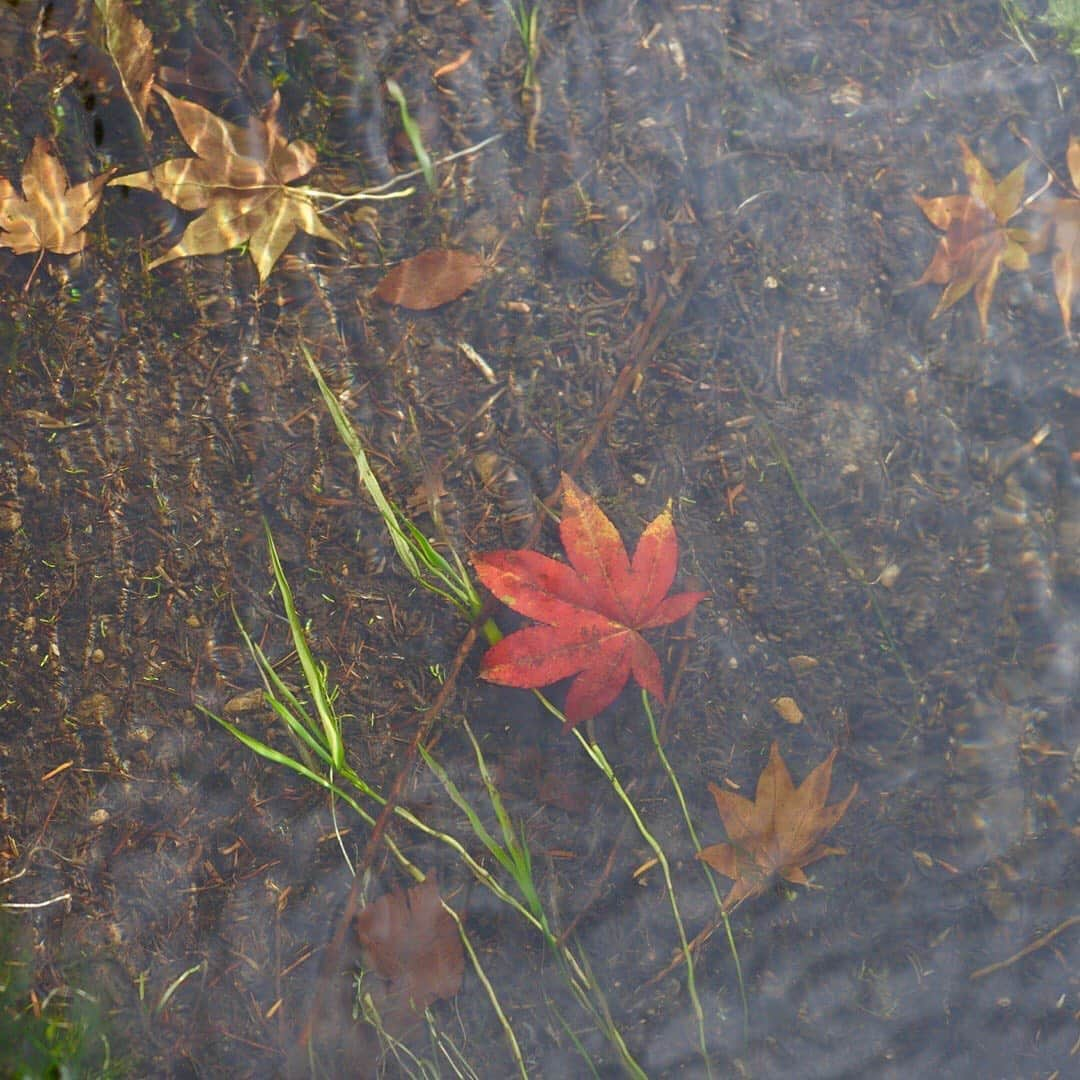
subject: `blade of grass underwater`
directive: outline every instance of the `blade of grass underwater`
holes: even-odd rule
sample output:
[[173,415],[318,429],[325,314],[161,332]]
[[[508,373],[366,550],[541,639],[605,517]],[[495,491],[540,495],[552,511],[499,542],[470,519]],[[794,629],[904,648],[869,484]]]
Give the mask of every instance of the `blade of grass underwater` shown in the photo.
[[[679,781],[662,746],[647,691],[641,690],[643,709],[647,717],[654,747],[676,795],[690,836],[696,852],[700,852],[702,848]],[[743,1031],[744,1041],[749,1041],[749,1009],[741,963],[728,914],[724,909],[714,874],[707,863],[701,863],[724,924],[730,953],[733,958],[743,1012]]]
[[470,958],[474,971],[484,987],[509,1044],[520,1074],[525,1079],[528,1075],[517,1039],[497,997],[494,987],[490,982],[466,933],[458,913],[443,900],[442,905],[456,923],[463,946]]
[[423,746],[419,744],[418,749],[425,762],[439,780],[456,806],[465,814],[473,831],[492,855],[506,871],[516,878],[516,866],[512,857],[494,838],[486,828],[475,810],[448,775],[441,765]]
[[[344,801],[370,828],[374,826],[375,819],[363,809],[351,795],[338,785],[315,772],[300,762],[274,749],[201,705],[197,704],[199,710],[219,724],[253,752],[274,763],[289,769]],[[413,864],[390,836],[385,836],[385,842],[399,865],[418,883],[425,880],[426,874]],[[349,770],[349,781],[358,785],[358,789],[379,804],[383,804],[385,800]],[[423,826],[424,831],[431,831],[414,817],[410,824]],[[478,879],[484,881],[485,874],[481,869]],[[412,815],[398,814],[407,820]]]
[[463,611],[471,619],[478,617],[482,606],[481,600],[459,557],[453,552],[456,566],[451,566],[448,560],[435,549],[431,542],[408,517],[402,515],[400,519],[414,547],[419,553],[422,562],[436,578],[444,583],[446,591],[430,583],[423,582],[430,590],[441,595]]
[[[425,761],[443,785],[452,800],[467,817],[474,831],[498,862],[514,880],[534,915],[530,920],[542,934],[552,949],[569,987],[580,1005],[595,1021],[600,1029],[619,1053],[631,1075],[645,1079],[646,1075],[637,1064],[612,1020],[603,1001],[599,1010],[589,996],[598,992],[598,987],[586,975],[574,954],[561,943],[552,930],[532,877],[531,855],[523,834],[519,840],[488,770],[475,737],[466,723],[466,730],[477,754],[479,766],[506,842],[505,848],[496,841],[480,820],[476,812],[442,767],[422,745],[418,748]],[[515,909],[524,911],[516,901]]]
[[[476,619],[481,613],[482,601],[459,556],[453,551],[453,565],[435,549],[430,541],[407,516],[403,515],[385,495],[372,469],[353,425],[327,384],[308,349],[301,343],[301,349],[339,434],[354,458],[360,479],[375,505],[405,570],[418,584],[449,601],[470,619]],[[493,620],[487,619],[481,629],[490,645],[502,637]]]
[[234,616],[241,634],[255,660],[264,682],[264,699],[300,743],[300,749],[308,748],[329,765],[332,764],[329,753],[317,737],[318,728],[302,704],[281,679],[260,646],[251,639],[234,609]]
[[423,578],[423,574],[391,504],[384,494],[351,422],[327,384],[306,345],[301,342],[300,347],[340,436],[353,456],[361,480],[384,522],[399,558],[409,574],[420,583]]
[[433,164],[423,142],[423,135],[419,126],[411,116],[406,99],[402,90],[395,80],[387,79],[385,85],[388,92],[398,105],[403,129],[416,157],[429,191],[435,193],[439,188]]
[[490,802],[500,826],[507,855],[513,864],[511,872],[529,907],[547,927],[548,923],[533,877],[531,854],[522,824],[520,836],[515,829],[488,767],[480,746],[467,720],[463,718],[463,726],[473,748],[478,768]]
[[318,669],[307,641],[307,636],[294,606],[292,592],[282,566],[268,523],[264,519],[264,526],[274,576],[282,597],[282,601],[290,627],[294,645],[304,673],[306,682],[321,723],[326,739],[326,747],[335,769],[340,769],[344,763],[344,750],[339,723],[326,694],[325,685],[325,674]]
[[706,1039],[704,1013],[697,990],[694,963],[674,891],[669,862],[661,845],[646,826],[636,807],[598,745],[594,743],[590,744],[578,728],[573,728],[574,732],[587,753],[607,779],[615,792],[625,806],[640,834],[653,851],[661,868],[670,905],[687,969],[687,988],[698,1025],[699,1043],[707,1078],[713,1075]]
[[[580,728],[574,727],[573,733],[588,756],[604,776],[626,809],[639,833],[653,852],[662,871],[666,891],[687,969],[687,987],[698,1027],[699,1045],[707,1077],[711,1078],[713,1074],[706,1041],[704,1013],[697,990],[693,959],[675,894],[669,863],[660,843],[647,827],[636,806],[619,780],[599,745],[588,740]],[[567,721],[562,712],[541,691],[533,690],[534,695],[548,712],[565,725]]]

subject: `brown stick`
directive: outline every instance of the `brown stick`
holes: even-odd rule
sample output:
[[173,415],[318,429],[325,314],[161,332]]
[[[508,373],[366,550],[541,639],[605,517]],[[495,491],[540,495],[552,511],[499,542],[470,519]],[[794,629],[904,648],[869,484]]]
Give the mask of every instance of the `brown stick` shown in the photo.
[[973,972],[968,976],[972,980],[976,980],[1008,967],[1048,944],[1060,934],[1072,926],[1080,923],[1080,915],[1074,915],[1065,920],[1052,930],[1029,944],[1007,959],[988,965]]
[[673,327],[681,318],[691,298],[705,281],[714,264],[712,258],[705,258],[695,266],[686,287],[675,304],[661,320],[667,297],[661,296],[640,328],[633,336],[639,340],[647,339],[638,349],[632,340],[629,351],[636,354],[623,368],[607,401],[598,415],[593,428],[577,449],[566,471],[572,476],[577,473],[594,449],[639,375],[644,371]]

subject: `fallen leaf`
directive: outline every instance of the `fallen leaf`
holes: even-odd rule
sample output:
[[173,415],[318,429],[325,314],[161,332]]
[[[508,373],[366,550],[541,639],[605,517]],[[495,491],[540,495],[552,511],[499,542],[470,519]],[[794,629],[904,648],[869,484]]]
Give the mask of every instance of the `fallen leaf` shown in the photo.
[[1028,252],[1034,238],[1026,230],[1006,227],[1006,223],[1018,212],[1023,197],[1026,160],[997,184],[963,138],[959,138],[969,193],[925,199],[915,195],[914,200],[932,225],[945,232],[930,264],[915,284],[941,284],[945,288],[931,316],[935,319],[973,289],[983,334],[987,332],[989,307],[1002,264],[1013,270],[1026,270],[1029,263]]
[[478,254],[450,249],[433,249],[421,253],[398,264],[376,286],[374,294],[379,300],[414,310],[430,310],[457,299],[484,276],[484,261]]
[[[1056,295],[1067,335],[1071,333],[1071,309],[1080,291],[1080,198],[1052,199],[1048,212],[1048,219],[1054,231],[1055,253],[1052,261]],[[1067,152],[1067,164],[1073,191],[1080,194],[1080,137],[1073,135],[1070,140]]]
[[686,616],[707,594],[690,592],[667,596],[677,570],[678,546],[670,511],[665,510],[645,528],[631,561],[616,529],[592,498],[585,494],[564,474],[561,537],[570,565],[529,550],[496,551],[473,558],[479,579],[507,606],[543,624],[512,633],[484,654],[480,676],[498,684],[526,688],[539,687],[575,675],[565,701],[566,730],[598,714],[618,696],[630,676],[662,702],[664,694],[659,659],[639,631],[668,624]]
[[727,912],[747,898],[761,894],[776,875],[796,884],[808,885],[803,868],[824,856],[846,854],[845,850],[821,844],[822,837],[841,820],[858,790],[856,783],[843,801],[826,807],[836,749],[817,767],[796,790],[775,740],[771,746],[769,762],[759,777],[754,801],[709,783],[710,788],[727,832],[728,841],[702,849],[697,857],[734,882],[722,905]]
[[386,994],[420,1014],[436,1000],[454,996],[460,988],[464,970],[464,954],[455,921],[443,907],[437,883],[430,874],[425,881],[404,893],[399,890],[382,896],[355,915],[354,930],[365,951],[367,964],[384,980]]
[[227,122],[199,105],[175,97],[158,85],[153,88],[166,102],[184,139],[198,157],[169,160],[149,171],[118,177],[111,184],[156,191],[182,209],[205,211],[189,224],[179,243],[148,265],[152,269],[174,259],[207,254],[218,254],[246,243],[261,282],[266,279],[298,229],[344,247],[343,241],[323,224],[312,201],[302,192],[286,185],[308,174],[317,162],[315,150],[305,141],[286,142],[275,119],[281,96],[276,92],[261,116],[251,118],[244,127]]
[[94,0],[104,31],[104,45],[117,69],[123,91],[138,119],[144,138],[149,140],[150,135],[146,119],[151,90],[154,82],[155,60],[151,32],[122,0]]
[[[100,203],[104,187],[115,169],[71,187],[67,173],[48,140],[38,135],[24,164],[21,181],[22,195],[5,177],[0,177],[0,246],[10,247],[16,254],[41,253],[73,254],[82,251],[86,242],[85,227]],[[40,257],[26,285],[28,289],[40,261]]]

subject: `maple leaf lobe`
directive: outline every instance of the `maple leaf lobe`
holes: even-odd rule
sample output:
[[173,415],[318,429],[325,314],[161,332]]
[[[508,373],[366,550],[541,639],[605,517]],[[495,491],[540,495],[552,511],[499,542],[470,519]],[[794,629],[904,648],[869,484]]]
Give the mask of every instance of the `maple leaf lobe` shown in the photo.
[[481,582],[510,608],[542,624],[516,631],[488,650],[481,663],[481,677],[502,685],[533,689],[574,675],[564,707],[568,728],[597,714],[614,701],[630,677],[663,702],[664,692],[659,659],[639,631],[673,622],[689,613],[706,593],[685,593],[668,596],[677,569],[678,547],[670,512],[665,510],[647,526],[631,559],[616,529],[597,504],[564,474],[562,483],[564,512],[559,532],[568,560],[566,564],[534,551],[498,551],[475,556],[473,562]]
[[1073,193],[1069,197],[1052,199],[1046,211],[1046,227],[1053,230],[1055,251],[1052,262],[1055,291],[1066,333],[1071,336],[1071,312],[1073,304],[1080,291],[1080,198],[1075,196],[1080,193],[1080,137],[1074,135],[1070,139],[1066,157]]

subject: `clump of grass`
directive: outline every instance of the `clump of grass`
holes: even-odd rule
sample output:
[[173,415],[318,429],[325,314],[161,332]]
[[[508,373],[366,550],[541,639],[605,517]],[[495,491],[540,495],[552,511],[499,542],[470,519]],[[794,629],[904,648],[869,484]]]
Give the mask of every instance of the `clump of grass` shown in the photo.
[[521,90],[533,93],[537,88],[535,65],[539,48],[539,20],[540,6],[538,2],[528,3],[523,0],[504,0],[522,45],[525,56],[525,64]]
[[122,1064],[113,1058],[109,1039],[100,1026],[100,1002],[88,991],[81,988],[57,988],[40,998],[33,992],[28,974],[31,960],[30,949],[19,946],[15,926],[9,916],[0,913],[0,1076],[20,1080],[42,1077],[86,1077],[95,1080],[123,1075]]
[[1074,56],[1080,59],[1080,0],[1049,0],[1046,11],[1042,17],[1043,21],[1051,27],[1062,42]]

